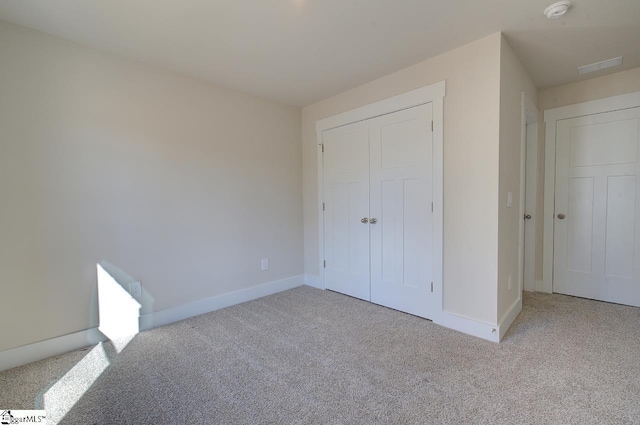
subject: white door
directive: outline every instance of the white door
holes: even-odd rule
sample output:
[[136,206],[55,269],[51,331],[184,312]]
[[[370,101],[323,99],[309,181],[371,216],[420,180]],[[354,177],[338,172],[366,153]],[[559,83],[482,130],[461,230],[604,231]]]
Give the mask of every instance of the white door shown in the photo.
[[561,293],[640,307],[640,209],[638,203],[640,199],[638,177],[640,164],[638,160],[640,125],[640,108],[623,110],[558,121],[557,126],[553,291]]
[[423,317],[429,317],[431,309],[430,302],[432,271],[433,214],[431,209],[432,193],[432,104],[427,104],[375,118],[369,121],[370,149],[371,285],[371,301],[389,307]]
[[370,300],[369,217],[369,136],[368,123],[365,121],[329,130],[323,132],[324,156],[324,191],[325,211],[324,216],[325,266],[325,281],[327,289],[333,290],[365,300]]

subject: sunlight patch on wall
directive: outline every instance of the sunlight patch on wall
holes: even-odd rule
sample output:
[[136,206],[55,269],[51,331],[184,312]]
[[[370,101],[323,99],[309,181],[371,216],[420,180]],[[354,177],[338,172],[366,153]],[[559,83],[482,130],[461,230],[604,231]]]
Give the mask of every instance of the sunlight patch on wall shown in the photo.
[[99,330],[111,340],[117,352],[121,351],[139,331],[139,313],[141,304],[135,299],[99,264],[97,266],[98,288],[99,322]]

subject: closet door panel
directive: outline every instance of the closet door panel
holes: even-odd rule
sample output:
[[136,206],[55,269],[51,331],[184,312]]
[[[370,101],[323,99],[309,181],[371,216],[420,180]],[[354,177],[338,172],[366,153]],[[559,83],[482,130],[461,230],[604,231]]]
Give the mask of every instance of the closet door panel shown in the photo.
[[429,317],[431,308],[432,254],[432,133],[431,129],[432,105],[427,104],[369,120],[370,160],[370,217],[374,222],[370,223],[371,237],[371,301],[376,303],[423,317]]
[[324,191],[325,207],[324,220],[325,262],[325,282],[328,289],[366,300],[370,300],[370,245],[368,220],[369,214],[369,132],[367,122],[360,122],[323,132],[324,156]]

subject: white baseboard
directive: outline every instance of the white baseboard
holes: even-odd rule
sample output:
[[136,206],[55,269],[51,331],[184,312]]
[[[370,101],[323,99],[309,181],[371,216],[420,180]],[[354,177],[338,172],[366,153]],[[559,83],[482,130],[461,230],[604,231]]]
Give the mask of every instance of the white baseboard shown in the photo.
[[0,371],[5,370],[69,352],[102,342],[107,339],[96,327],[62,336],[6,350],[0,352]]
[[326,289],[322,283],[320,281],[320,276],[316,275],[309,274],[305,274],[304,277],[304,284],[318,289],[322,289],[322,290]]
[[299,275],[293,277],[277,281],[271,282],[193,302],[176,307],[156,312],[145,314],[140,317],[140,330],[143,331],[220,309],[280,292],[300,286],[304,285],[304,275]]
[[[197,301],[169,309],[143,315],[139,318],[140,332],[202,314],[294,288],[305,284],[304,274],[277,281],[271,282]],[[69,352],[108,340],[97,328],[91,328],[86,330],[11,349],[0,351],[0,371]]]
[[439,316],[432,321],[439,325],[470,335],[494,342],[499,342],[499,331],[498,326],[457,314],[445,311],[438,315]]
[[513,322],[522,310],[522,297],[519,297],[512,305],[505,315],[501,319],[498,325],[499,337],[500,342]]

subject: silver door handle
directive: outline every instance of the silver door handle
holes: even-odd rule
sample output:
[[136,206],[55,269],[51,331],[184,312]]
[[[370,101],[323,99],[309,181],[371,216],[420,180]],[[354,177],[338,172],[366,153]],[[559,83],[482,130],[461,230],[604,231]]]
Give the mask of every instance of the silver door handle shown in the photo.
[[561,220],[565,218],[566,216],[565,214],[561,213],[560,213],[557,215],[558,219],[562,219]]
[[367,221],[369,221],[367,217],[361,219],[361,223],[365,224],[369,222]]
[[371,218],[370,220],[370,224],[375,224],[377,223],[377,219],[375,218]]

